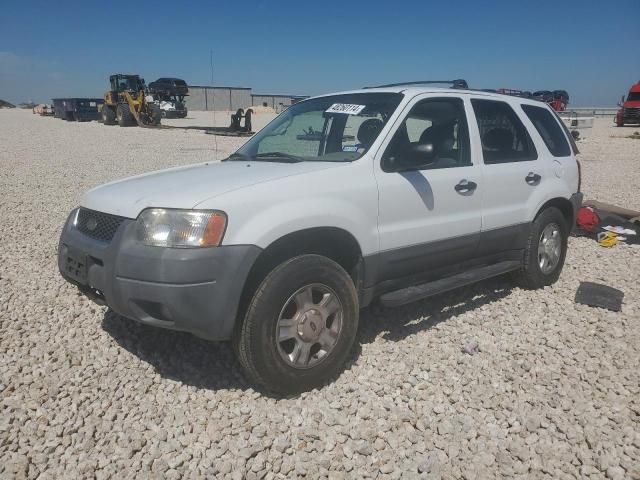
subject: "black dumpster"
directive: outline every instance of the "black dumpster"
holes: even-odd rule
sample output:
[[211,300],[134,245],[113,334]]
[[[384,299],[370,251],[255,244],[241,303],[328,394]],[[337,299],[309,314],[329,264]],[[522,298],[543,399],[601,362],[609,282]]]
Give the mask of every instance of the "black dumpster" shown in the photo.
[[67,120],[83,121],[98,120],[100,116],[99,106],[103,104],[104,100],[101,98],[58,98],[53,100],[55,118]]

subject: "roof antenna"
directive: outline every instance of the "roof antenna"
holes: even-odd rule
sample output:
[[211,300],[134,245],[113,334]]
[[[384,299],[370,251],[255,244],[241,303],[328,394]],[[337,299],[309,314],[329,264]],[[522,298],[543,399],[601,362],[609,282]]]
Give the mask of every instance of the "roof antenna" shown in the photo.
[[[213,49],[210,49],[210,84],[212,88],[212,93],[213,127],[214,143],[215,147],[214,154],[214,160],[217,161],[218,147],[217,141],[216,120],[215,92],[214,85],[214,68],[213,53]],[[205,89],[205,96],[207,93],[207,89]]]

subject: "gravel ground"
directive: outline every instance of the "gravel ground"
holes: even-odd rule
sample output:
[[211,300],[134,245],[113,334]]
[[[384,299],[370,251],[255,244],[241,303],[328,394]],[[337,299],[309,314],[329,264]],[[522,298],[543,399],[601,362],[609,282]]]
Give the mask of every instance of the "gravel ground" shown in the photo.
[[[640,478],[640,247],[623,246],[604,250],[588,239],[572,238],[564,271],[557,285],[540,291],[523,291],[500,278],[398,309],[364,311],[357,344],[345,373],[325,388],[288,399],[273,399],[255,392],[244,379],[228,345],[208,343],[188,335],[141,326],[117,316],[83,298],[57,274],[56,249],[61,225],[86,189],[116,178],[174,165],[210,160],[214,154],[214,138],[195,129],[154,130],[102,126],[95,122],[78,124],[34,116],[30,112],[0,110],[0,477],[5,478],[226,478],[355,478],[374,477],[483,478],[501,476],[535,478]],[[581,144],[585,196],[640,209],[637,181],[640,141],[613,137],[635,130],[613,128],[609,120],[600,120]],[[623,311],[617,314],[572,303],[579,280],[603,282],[625,291]],[[243,141],[219,137],[219,159]],[[212,118],[196,112],[193,119],[165,123],[203,125]],[[480,351],[473,356],[460,351],[467,339],[478,341]],[[219,123],[226,123],[228,116],[219,114]]]

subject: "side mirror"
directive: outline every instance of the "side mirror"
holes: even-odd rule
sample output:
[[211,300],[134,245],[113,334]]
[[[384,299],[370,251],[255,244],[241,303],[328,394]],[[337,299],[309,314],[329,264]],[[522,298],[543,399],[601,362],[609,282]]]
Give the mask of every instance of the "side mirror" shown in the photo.
[[622,107],[624,103],[625,99],[625,96],[623,95],[622,94],[620,102],[618,104],[619,107]]
[[435,150],[433,144],[416,144],[412,145],[397,156],[392,156],[388,158],[388,164],[389,170],[398,172],[402,171],[419,170],[427,167],[433,165],[436,159]]

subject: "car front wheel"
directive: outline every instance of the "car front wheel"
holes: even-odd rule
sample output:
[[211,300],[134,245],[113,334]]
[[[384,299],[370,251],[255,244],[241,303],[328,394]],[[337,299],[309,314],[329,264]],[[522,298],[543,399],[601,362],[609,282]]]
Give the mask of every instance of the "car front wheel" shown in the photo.
[[325,257],[318,255],[303,255],[283,262],[267,275],[254,294],[242,323],[237,330],[234,340],[239,360],[250,379],[270,390],[282,394],[296,393],[320,386],[339,372],[345,362],[354,341],[357,329],[359,312],[357,292],[351,278],[340,265]]

